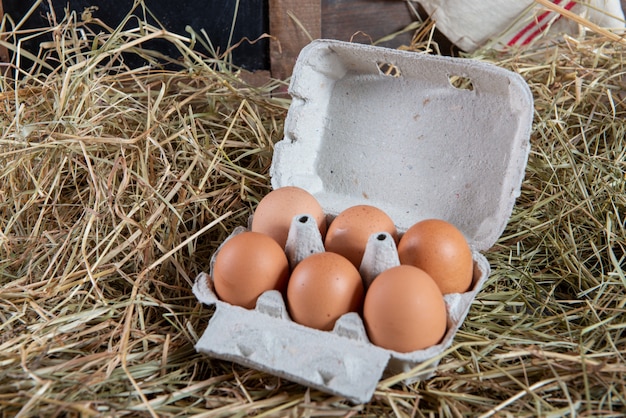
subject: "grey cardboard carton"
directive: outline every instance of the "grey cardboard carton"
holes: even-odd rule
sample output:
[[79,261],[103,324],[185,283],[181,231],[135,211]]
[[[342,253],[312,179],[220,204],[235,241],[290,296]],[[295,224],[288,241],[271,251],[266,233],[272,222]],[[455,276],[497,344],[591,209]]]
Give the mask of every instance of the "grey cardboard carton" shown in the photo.
[[[285,123],[284,139],[276,144],[271,169],[272,187],[299,186],[315,195],[331,220],[344,209],[357,204],[369,204],[384,210],[394,220],[400,234],[422,219],[437,218],[451,222],[463,232],[473,251],[475,270],[472,288],[466,293],[444,295],[448,311],[448,330],[443,340],[435,346],[409,353],[399,353],[370,344],[361,318],[354,312],[340,318],[332,332],[311,329],[292,322],[280,292],[270,291],[260,297],[254,310],[248,310],[220,301],[213,291],[210,272],[199,275],[192,289],[199,301],[217,307],[195,349],[212,357],[229,360],[361,403],[370,400],[381,377],[408,371],[421,364],[410,380],[429,378],[433,374],[445,350],[449,348],[473,301],[491,272],[482,251],[489,249],[503,232],[520,189],[528,157],[533,105],[530,89],[520,75],[481,61],[424,54],[330,40],[317,40],[303,49],[296,63],[290,86],[292,100]],[[379,271],[398,263],[394,246],[384,237],[371,239],[360,270],[367,285]],[[293,220],[287,252],[294,264],[308,252],[323,251],[319,238],[304,221]],[[246,230],[242,226],[232,234]]]

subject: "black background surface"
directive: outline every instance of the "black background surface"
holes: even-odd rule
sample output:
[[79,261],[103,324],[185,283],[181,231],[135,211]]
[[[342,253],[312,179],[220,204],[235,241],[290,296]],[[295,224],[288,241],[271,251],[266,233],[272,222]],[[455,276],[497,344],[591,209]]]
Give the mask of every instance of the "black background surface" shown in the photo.
[[[185,36],[190,36],[184,29],[188,25],[199,34],[204,29],[215,48],[223,52],[227,47],[237,4],[237,0],[145,0],[145,5],[166,30]],[[75,11],[79,17],[85,9],[95,6],[92,15],[112,27],[117,27],[133,7],[133,0],[53,0],[53,8],[59,22],[65,15],[65,8]],[[238,5],[236,22],[233,32],[231,44],[235,44],[245,37],[253,41],[263,34],[269,32],[267,0],[241,0]],[[245,41],[233,50],[232,57],[233,63],[248,70],[269,69],[269,43],[267,39],[262,39],[254,44]],[[34,4],[35,0],[3,0],[4,12],[16,22],[20,21]],[[48,1],[44,1],[27,21],[26,27],[33,28],[48,27],[47,15],[51,12]],[[156,50],[175,59],[179,53],[172,44],[164,40],[156,40],[143,47]],[[23,41],[23,48],[34,53],[38,52],[40,42],[51,39],[46,36]],[[135,67],[146,64],[135,56],[126,60],[129,65]],[[197,44],[196,51],[210,55],[208,51]],[[143,19],[142,10],[137,8],[135,14]],[[160,26],[153,19],[147,18],[148,22]]]

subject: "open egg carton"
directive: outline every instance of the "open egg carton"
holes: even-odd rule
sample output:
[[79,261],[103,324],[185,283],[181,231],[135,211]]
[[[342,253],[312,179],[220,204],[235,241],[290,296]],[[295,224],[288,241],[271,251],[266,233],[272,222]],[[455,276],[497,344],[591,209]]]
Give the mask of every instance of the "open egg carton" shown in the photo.
[[[491,270],[481,251],[489,249],[503,232],[521,187],[528,156],[533,104],[529,87],[519,75],[487,63],[467,59],[436,56],[331,40],[316,40],[303,49],[296,62],[290,86],[292,100],[285,123],[284,139],[276,144],[271,170],[272,187],[297,186],[314,194],[330,219],[351,206],[366,204],[380,208],[393,219],[400,234],[422,219],[435,218],[446,220],[461,230],[471,247],[474,260],[474,279],[469,292],[444,295],[448,313],[448,329],[440,344],[404,354],[370,344],[359,314],[347,313],[336,322],[333,331],[319,331],[292,322],[280,292],[271,290],[261,295],[253,311],[220,301],[212,288],[211,272],[198,275],[193,290],[199,301],[217,307],[195,349],[211,357],[228,360],[361,403],[369,401],[381,377],[406,372],[423,363],[428,362],[412,379],[426,379],[435,372],[440,355],[448,348]],[[397,263],[397,253],[391,239],[378,235],[371,238],[360,271],[366,278]],[[305,216],[292,224],[287,250],[291,259],[320,247]],[[231,236],[247,229],[241,226]]]

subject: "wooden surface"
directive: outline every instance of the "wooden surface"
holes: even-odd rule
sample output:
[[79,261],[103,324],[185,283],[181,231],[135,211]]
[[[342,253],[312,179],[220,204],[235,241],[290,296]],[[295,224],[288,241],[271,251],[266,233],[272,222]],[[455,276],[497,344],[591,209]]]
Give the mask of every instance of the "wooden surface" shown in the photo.
[[[322,37],[326,38],[365,43],[373,43],[384,37],[400,30],[413,22],[415,18],[406,2],[395,0],[322,0]],[[387,42],[384,46],[396,47],[403,43],[409,44],[412,34],[408,33]]]
[[[410,24],[414,19],[406,2],[399,0],[269,0],[270,33],[273,38],[270,44],[270,65],[273,77],[283,79],[290,76],[297,56],[301,49],[313,39],[324,38],[343,40],[370,44]],[[409,43],[411,34],[407,34],[383,45],[395,48],[402,43]]]
[[[329,38],[366,43],[370,43],[398,30],[411,22],[412,16],[405,2],[400,0],[268,0],[269,8],[270,34],[274,37],[270,44],[270,63],[273,77],[283,79],[290,75],[299,51],[314,38]],[[5,47],[0,46],[0,62],[9,62],[9,53]],[[406,42],[409,35],[405,35],[385,46],[395,47],[401,43]],[[626,0],[620,0],[622,9],[626,11]],[[3,6],[0,0],[0,20],[3,16]]]
[[313,39],[321,38],[321,29],[322,9],[320,0],[269,0],[270,33],[272,37],[270,44],[270,66],[273,77],[280,79],[290,76],[297,56],[301,49]]

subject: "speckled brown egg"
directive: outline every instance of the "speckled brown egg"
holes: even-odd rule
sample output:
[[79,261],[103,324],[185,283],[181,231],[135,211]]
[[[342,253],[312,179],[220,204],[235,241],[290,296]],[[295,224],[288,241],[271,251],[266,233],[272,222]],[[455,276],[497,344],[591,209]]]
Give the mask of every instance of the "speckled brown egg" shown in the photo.
[[315,197],[307,191],[301,188],[293,186],[286,186],[274,190],[264,196],[257,206],[253,214],[251,226],[252,231],[266,234],[276,240],[282,248],[285,248],[290,226],[293,219],[296,215],[306,214],[312,216],[315,220],[323,238],[327,229],[326,218],[322,207]]
[[368,289],[364,302],[363,315],[365,325],[368,336],[372,343],[381,347],[399,352],[410,352],[427,348],[439,343],[445,334],[447,327],[447,314],[446,307],[442,294],[437,285],[427,273],[413,266],[401,265],[386,270],[376,277]]
[[293,270],[287,288],[287,302],[290,315],[295,322],[313,328],[321,330],[332,330],[337,319],[348,312],[360,312],[362,307],[364,292],[363,284],[359,273],[352,263],[342,256],[334,253],[324,252],[311,255],[300,262]]
[[359,269],[362,259],[369,238],[373,233],[385,232],[389,233],[397,243],[398,234],[393,220],[382,210],[373,206],[367,205],[356,205],[346,209],[337,215],[330,225],[328,229],[324,244],[327,251],[334,252],[342,255],[352,262],[355,267]]
[[463,234],[453,224],[437,219],[428,219],[419,222],[410,227],[401,238],[398,247],[398,251],[401,264],[409,264],[424,270],[433,278],[440,288],[443,294],[467,292],[471,286],[473,275],[473,260],[471,250]]
[[215,257],[212,274],[215,291],[220,300],[250,309],[254,308],[258,297],[267,290],[277,290],[283,292],[286,287],[290,272],[287,258],[283,250],[275,240],[268,236],[257,232],[245,231],[231,237],[222,245]]

